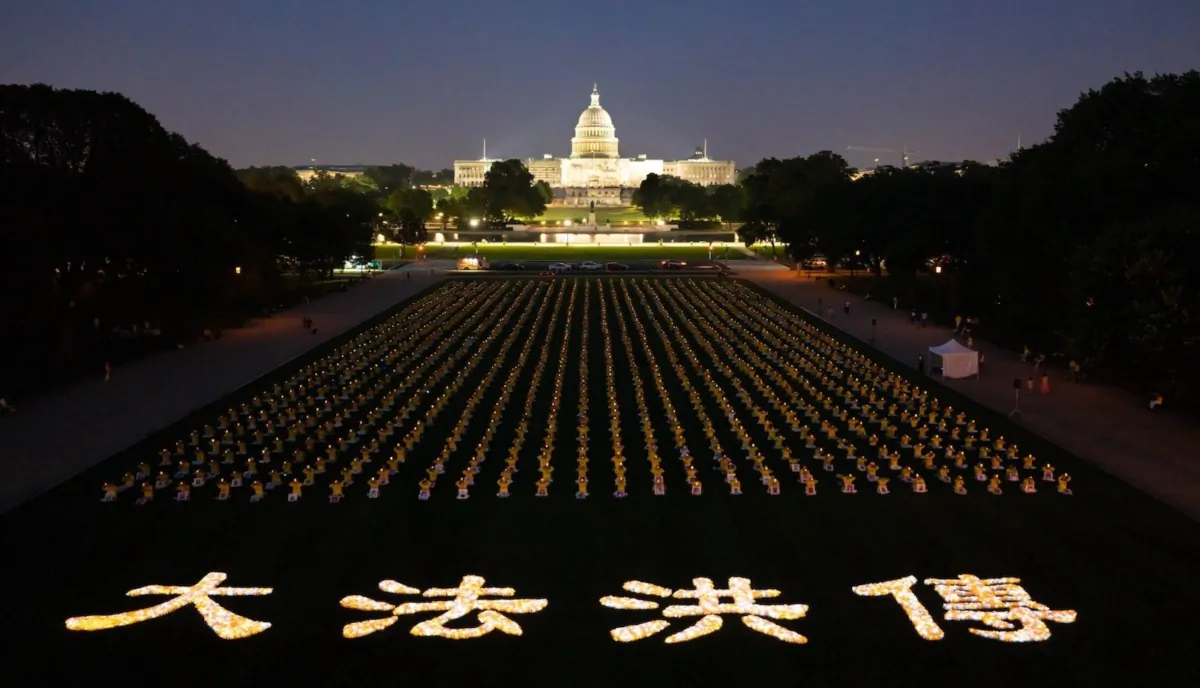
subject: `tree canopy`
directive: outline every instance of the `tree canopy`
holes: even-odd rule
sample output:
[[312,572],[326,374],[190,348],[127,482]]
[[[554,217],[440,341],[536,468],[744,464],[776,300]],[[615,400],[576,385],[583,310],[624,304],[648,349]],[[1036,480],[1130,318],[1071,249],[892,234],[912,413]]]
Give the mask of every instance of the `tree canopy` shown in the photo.
[[798,259],[820,251],[833,263],[854,257],[883,273],[895,292],[921,299],[920,283],[940,265],[937,292],[941,307],[980,316],[988,336],[1012,346],[1030,346],[1115,376],[1135,366],[1148,389],[1178,396],[1200,382],[1200,328],[1195,311],[1200,281],[1190,263],[1200,247],[1197,243],[1200,196],[1195,191],[1196,164],[1200,156],[1200,71],[1150,77],[1129,73],[1085,94],[1072,106],[1059,112],[1052,136],[995,167],[971,163],[878,169],[854,182],[831,153],[813,167],[798,159],[761,161],[745,178],[747,225],[768,236],[773,230]]
[[150,114],[120,94],[56,89],[46,85],[0,86],[0,254],[8,258],[1,279],[6,293],[0,304],[0,329],[15,336],[0,337],[0,357],[23,364],[6,366],[0,376],[0,395],[97,367],[112,354],[113,331],[144,331],[147,323],[165,338],[184,338],[198,329],[232,323],[280,302],[283,274],[325,272],[353,257],[370,257],[374,204],[361,195],[338,188],[307,190],[293,171],[278,167],[252,168],[236,173],[223,161],[166,129]]
[[515,218],[533,218],[543,213],[550,199],[549,190],[544,183],[535,184],[534,177],[519,159],[496,161],[487,172],[478,198],[482,203],[482,208],[487,218],[493,221],[505,221]]

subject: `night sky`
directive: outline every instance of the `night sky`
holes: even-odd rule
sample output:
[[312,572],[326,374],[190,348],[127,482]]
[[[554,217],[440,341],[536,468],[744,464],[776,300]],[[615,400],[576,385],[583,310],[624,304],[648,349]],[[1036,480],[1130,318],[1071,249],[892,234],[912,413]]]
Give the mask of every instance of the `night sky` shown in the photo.
[[1177,72],[1200,67],[1200,0],[690,0],[440,0],[436,2],[292,0],[7,0],[0,25],[0,83],[31,83],[122,92],[159,117],[161,123],[235,165],[407,163],[426,168],[448,167],[453,159],[479,157],[484,136],[490,157],[567,155],[575,121],[598,81],[602,105],[612,114],[624,156],[685,157],[707,137],[710,156],[749,165],[765,156],[787,157],[827,149],[843,152],[853,166],[872,167],[872,155],[844,151],[848,145],[920,149],[917,159],[993,159],[1013,151],[1019,132],[1027,145],[1050,135],[1056,111],[1072,104],[1080,93],[1126,71]]

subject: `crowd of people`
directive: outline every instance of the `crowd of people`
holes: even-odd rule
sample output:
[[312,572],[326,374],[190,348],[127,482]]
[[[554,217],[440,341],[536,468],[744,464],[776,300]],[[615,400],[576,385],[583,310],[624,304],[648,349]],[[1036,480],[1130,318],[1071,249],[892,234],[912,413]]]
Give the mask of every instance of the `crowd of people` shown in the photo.
[[[679,478],[687,494],[701,495],[710,476],[734,496],[756,482],[770,496],[780,495],[789,472],[804,494],[816,496],[819,475],[830,472],[840,493],[855,494],[864,483],[887,495],[894,480],[924,494],[940,482],[956,494],[1033,492],[1039,482],[1050,482],[1059,493],[1070,494],[1069,478],[964,413],[942,403],[930,390],[837,341],[803,317],[739,283],[703,279],[583,278],[570,280],[453,281],[406,306],[402,311],[195,429],[120,478],[103,486],[104,500],[115,501],[128,490],[144,505],[168,491],[180,502],[202,493],[218,500],[263,501],[280,489],[293,502],[319,486],[330,503],[358,497],[375,498],[416,462],[414,485],[397,493],[429,500],[439,485],[453,481],[457,499],[472,498],[488,458],[499,458],[495,495],[551,496],[556,464],[575,461],[574,498],[587,499],[597,480],[620,499],[636,489],[663,496]],[[561,406],[575,396],[575,420],[559,431]],[[593,401],[601,401],[606,436],[594,436]],[[600,478],[590,472],[590,462],[598,457],[612,468]],[[602,355],[603,378],[592,374],[592,355]],[[560,451],[557,442],[574,434],[574,450]],[[511,434],[505,450],[494,450],[502,434]],[[589,383],[604,385],[594,400]],[[528,464],[532,475],[524,481],[518,476]]]

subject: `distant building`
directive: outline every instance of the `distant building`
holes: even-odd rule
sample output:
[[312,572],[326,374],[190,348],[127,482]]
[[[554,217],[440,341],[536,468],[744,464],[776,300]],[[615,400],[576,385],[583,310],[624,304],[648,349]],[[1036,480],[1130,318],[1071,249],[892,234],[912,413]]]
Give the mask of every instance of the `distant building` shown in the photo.
[[[629,205],[633,191],[649,174],[670,175],[704,186],[734,183],[736,171],[734,162],[709,159],[703,146],[690,159],[671,161],[650,159],[645,155],[622,159],[619,154],[619,143],[611,117],[600,105],[598,91],[594,86],[590,104],[579,117],[571,143],[571,155],[564,159],[550,155],[526,160],[525,165],[536,181],[544,181],[555,191],[553,204],[558,205],[587,205],[594,202],[599,206],[616,206]],[[482,186],[487,171],[496,160],[487,158],[485,147],[484,157],[478,160],[458,160],[454,162],[455,183],[464,186]]]
[[367,165],[309,165],[293,167],[302,182],[306,182],[313,178],[320,172],[324,172],[332,176],[336,176],[357,177],[362,175],[369,166]]

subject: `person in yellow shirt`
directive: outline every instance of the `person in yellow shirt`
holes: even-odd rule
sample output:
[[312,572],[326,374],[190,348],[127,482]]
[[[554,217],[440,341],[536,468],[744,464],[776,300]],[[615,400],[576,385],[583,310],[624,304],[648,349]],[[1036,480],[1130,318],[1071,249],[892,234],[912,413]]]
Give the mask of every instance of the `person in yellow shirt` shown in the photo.
[[227,480],[222,477],[217,484],[218,492],[216,499],[219,501],[225,501],[229,499],[230,493],[230,486]]
[[501,474],[501,478],[497,481],[498,489],[497,497],[504,498],[510,496],[509,489],[512,481],[509,473],[506,471]]
[[455,484],[457,488],[457,499],[461,500],[468,499],[469,497],[468,489],[470,485],[470,482],[466,476],[463,476],[458,479]]
[[962,495],[966,495],[967,491],[965,485],[965,480],[960,476],[955,476],[953,483],[953,489],[955,494]]
[[335,480],[329,484],[330,490],[329,503],[335,504],[340,502],[344,494],[344,486],[339,480]]
[[780,484],[778,479],[771,475],[766,478],[769,496],[770,495],[776,496],[780,494]]
[[181,481],[176,486],[176,490],[175,501],[189,501],[191,487],[187,482]]
[[665,495],[665,484],[662,476],[655,476],[653,480],[652,487],[653,494],[657,496],[661,496]]
[[1022,481],[1021,486],[1022,492],[1026,494],[1033,494],[1037,492],[1036,482],[1032,476],[1028,476]]
[[626,489],[626,478],[622,475],[617,475],[615,483],[616,489],[613,495],[618,498],[623,498],[627,496]]
[[696,496],[702,496],[702,483],[697,479],[689,479],[690,491],[691,495]]
[[884,495],[890,494],[890,490],[888,488],[888,484],[892,478],[886,477],[880,477],[876,479],[877,494]]
[[914,475],[912,485],[914,493],[927,493],[927,488],[925,479],[919,475]]
[[988,475],[986,470],[983,464],[981,462],[975,466],[975,479],[979,482],[986,482],[988,479]]
[[342,478],[340,482],[343,487],[348,486],[354,484],[353,476],[353,472],[351,468],[347,467],[342,470]]
[[368,489],[368,498],[377,499],[379,495],[380,480],[377,476],[373,476],[367,479]]
[[250,499],[250,503],[256,503],[262,500],[265,495],[265,488],[261,481],[255,480],[251,484],[252,493]]
[[729,481],[731,495],[738,495],[742,494],[741,485],[740,481],[735,475],[734,477],[732,473],[729,475],[733,476]]
[[433,481],[427,478],[423,478],[418,484],[419,490],[418,498],[423,501],[430,499],[430,490],[433,484]]
[[1069,486],[1071,479],[1070,475],[1063,472],[1057,479],[1057,490],[1059,494],[1067,495],[1071,495],[1073,494]]
[[1000,475],[992,475],[988,481],[987,489],[990,494],[997,495],[1001,495],[1002,491],[1000,483]]
[[586,499],[588,496],[587,486],[588,480],[585,474],[580,474],[575,481],[577,486],[576,499]]
[[119,487],[114,484],[106,482],[101,486],[104,493],[101,502],[111,502],[116,501],[119,491]]
[[141,486],[141,497],[136,502],[137,505],[143,505],[153,500],[155,488],[151,484],[144,482]]
[[549,480],[544,476],[538,480],[536,484],[536,497],[544,497],[548,496],[548,492]]
[[856,494],[856,489],[854,485],[856,478],[853,474],[840,474],[836,476],[842,483],[842,493],[847,494]]
[[816,486],[819,481],[809,473],[809,479],[803,482],[806,496],[816,496],[817,492]]
[[288,502],[296,502],[301,496],[303,483],[297,478],[293,477],[293,479],[289,482],[290,492],[287,497]]

